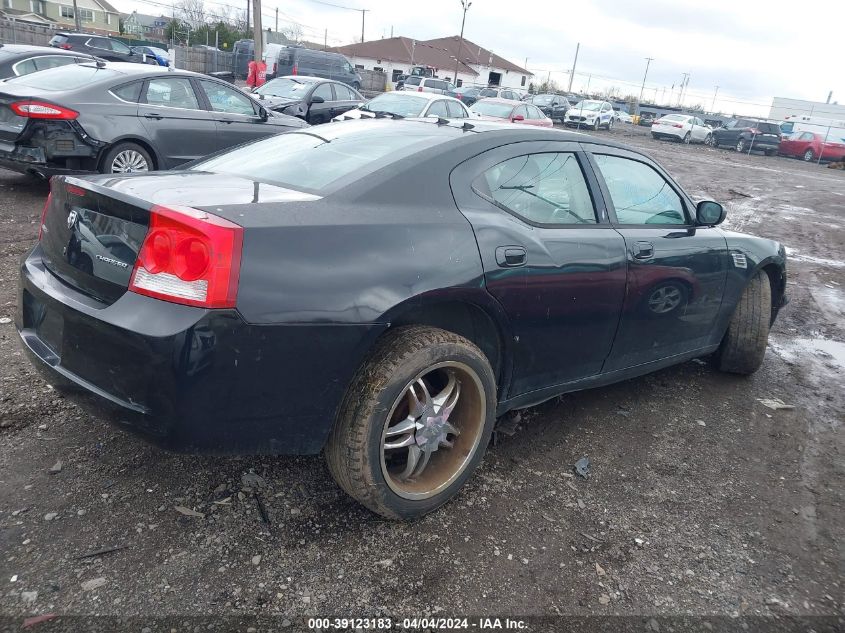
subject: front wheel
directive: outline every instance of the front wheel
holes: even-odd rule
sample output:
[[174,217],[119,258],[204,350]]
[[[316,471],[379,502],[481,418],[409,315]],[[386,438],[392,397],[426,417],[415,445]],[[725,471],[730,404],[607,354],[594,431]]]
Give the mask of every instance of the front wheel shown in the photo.
[[607,126],[607,130],[610,131],[612,130],[614,124],[614,120],[611,118],[608,123]]
[[600,123],[598,119],[597,118],[594,122],[594,123],[592,126],[593,131],[598,131],[600,128]]
[[710,146],[715,146],[712,134],[708,134],[705,138],[704,143],[705,145]]
[[815,157],[814,153],[812,149],[809,149],[804,152],[803,156],[803,160],[809,162],[813,161]]
[[736,306],[728,328],[716,354],[717,366],[721,371],[746,375],[753,373],[761,366],[765,353],[771,320],[771,287],[768,275],[763,271],[758,271],[746,287]]
[[325,450],[329,470],[342,489],[367,508],[390,519],[410,520],[431,512],[454,497],[482,460],[495,421],[496,387],[494,375],[486,357],[473,343],[453,333],[426,326],[398,327],[385,335],[353,380],[343,401]]
[[739,139],[735,147],[736,151],[741,153],[745,151],[745,142],[743,139]]
[[353,82],[352,86],[356,91],[360,91],[360,83],[358,82]]
[[691,133],[689,132],[687,132],[683,138],[682,141],[684,144],[690,144],[691,140]]

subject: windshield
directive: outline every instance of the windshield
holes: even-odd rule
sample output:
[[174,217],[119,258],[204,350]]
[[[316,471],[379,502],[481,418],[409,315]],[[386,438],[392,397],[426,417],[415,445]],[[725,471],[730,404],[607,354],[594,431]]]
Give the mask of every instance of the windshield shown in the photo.
[[356,179],[415,151],[446,141],[451,137],[433,133],[428,129],[409,129],[398,135],[395,128],[373,129],[368,120],[334,124],[326,139],[310,132],[295,132],[276,135],[232,150],[196,164],[189,169],[240,176],[252,180],[320,194],[333,183],[356,172]]
[[95,81],[118,77],[122,74],[109,68],[100,68],[90,65],[65,65],[9,79],[8,82],[48,91],[59,91],[72,90],[86,86]]
[[254,91],[257,94],[269,96],[288,98],[300,98],[308,91],[313,84],[287,78],[277,78],[266,83]]
[[602,103],[597,101],[582,101],[577,104],[574,107],[575,110],[598,111],[601,109]]
[[500,118],[509,118],[513,109],[513,105],[492,102],[479,101],[470,108],[472,111],[482,115]]
[[361,110],[373,112],[384,112],[392,114],[396,114],[405,117],[410,117],[419,116],[425,108],[428,103],[428,99],[410,94],[404,94],[393,92],[377,96],[361,107]]
[[553,97],[552,95],[538,95],[533,98],[531,102],[536,105],[547,105],[552,103]]

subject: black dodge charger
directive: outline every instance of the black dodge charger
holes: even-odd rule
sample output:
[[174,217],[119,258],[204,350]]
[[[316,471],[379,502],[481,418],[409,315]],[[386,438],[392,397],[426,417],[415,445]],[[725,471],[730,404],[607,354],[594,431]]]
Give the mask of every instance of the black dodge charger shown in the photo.
[[662,167],[633,149],[581,134],[484,123],[382,119],[339,123],[274,136],[175,171],[143,174],[53,178],[35,249],[22,261],[16,322],[23,344],[49,380],[120,424],[179,450],[311,454],[323,451],[339,485],[367,507],[387,517],[406,519],[427,513],[453,497],[481,461],[497,417],[567,392],[616,382],[698,357],[712,356],[721,370],[741,374],[753,373],[762,363],[770,324],[785,301],[785,253],[777,242],[721,230],[725,210],[713,201],[694,203]]

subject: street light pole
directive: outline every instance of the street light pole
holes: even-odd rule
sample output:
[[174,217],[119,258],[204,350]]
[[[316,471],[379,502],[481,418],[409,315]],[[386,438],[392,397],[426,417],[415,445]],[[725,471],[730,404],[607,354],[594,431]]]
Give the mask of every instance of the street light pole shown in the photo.
[[458,85],[458,70],[460,62],[460,57],[462,50],[463,38],[466,14],[472,3],[471,1],[465,0],[460,0],[463,9],[463,13],[459,44],[458,53],[456,57],[455,70],[453,79],[456,86]]
[[647,63],[646,67],[639,97],[637,103],[637,114],[641,113],[640,112],[640,105],[644,91],[644,87],[646,80],[651,60],[652,62],[654,58],[646,57]]
[[718,84],[715,88],[715,90],[713,100],[711,107],[711,112],[713,112],[715,107],[716,96],[718,93],[719,87]]

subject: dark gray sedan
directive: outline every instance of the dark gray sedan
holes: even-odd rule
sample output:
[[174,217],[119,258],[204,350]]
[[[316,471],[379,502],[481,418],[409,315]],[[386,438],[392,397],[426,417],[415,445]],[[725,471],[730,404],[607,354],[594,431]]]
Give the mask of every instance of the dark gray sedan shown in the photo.
[[307,123],[293,117],[270,112],[255,100],[229,84],[201,74],[138,64],[96,62],[63,67],[11,79],[0,85],[0,166],[20,172],[46,177],[60,173],[98,172],[115,173],[168,169],[242,143],[297,128],[307,127]]
[[267,109],[301,118],[311,124],[327,123],[334,117],[361,106],[366,101],[363,96],[354,89],[342,83],[317,77],[301,76],[286,76],[273,79],[256,89],[253,93]]

